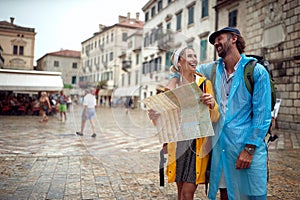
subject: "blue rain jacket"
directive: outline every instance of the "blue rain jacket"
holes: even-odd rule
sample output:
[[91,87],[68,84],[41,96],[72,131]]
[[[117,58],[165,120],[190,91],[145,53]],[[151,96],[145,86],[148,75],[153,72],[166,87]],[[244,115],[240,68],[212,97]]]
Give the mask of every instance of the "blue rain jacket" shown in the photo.
[[[230,200],[249,199],[254,196],[260,196],[260,199],[266,199],[267,189],[267,148],[264,139],[271,122],[271,91],[268,73],[261,64],[257,64],[254,69],[253,76],[255,83],[252,97],[246,87],[244,80],[244,67],[250,58],[241,53],[242,58],[233,78],[228,101],[226,113],[219,107],[220,117],[218,122],[214,124],[215,135],[212,139],[213,148],[212,161],[210,176],[209,194],[208,195],[209,199],[216,199],[220,179],[223,169],[227,190],[228,196]],[[255,153],[249,169],[241,169],[237,170],[235,166],[238,156],[244,148],[246,144],[252,144],[256,146]],[[220,105],[221,99],[222,80],[221,78],[223,71],[224,64],[222,58],[217,60],[216,78],[214,87],[216,94],[215,94],[218,105]],[[198,66],[197,71],[209,79],[211,76],[211,71],[213,63]],[[179,75],[173,74],[169,78]]]

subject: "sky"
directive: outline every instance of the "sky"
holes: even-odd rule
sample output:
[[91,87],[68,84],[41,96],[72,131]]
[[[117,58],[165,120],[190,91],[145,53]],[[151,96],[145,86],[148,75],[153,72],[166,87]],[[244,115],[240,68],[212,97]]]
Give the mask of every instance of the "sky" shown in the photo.
[[99,24],[110,26],[118,23],[118,15],[126,16],[129,11],[131,14],[131,18],[135,18],[137,12],[140,12],[140,20],[144,20],[144,14],[141,8],[150,0],[0,0],[0,21],[6,21],[10,22],[10,17],[15,17],[14,24],[24,27],[34,28],[36,33],[35,42],[34,65],[36,65],[36,61],[43,56],[48,53],[59,51],[65,49],[81,51],[81,42],[92,37],[95,32],[99,31]]

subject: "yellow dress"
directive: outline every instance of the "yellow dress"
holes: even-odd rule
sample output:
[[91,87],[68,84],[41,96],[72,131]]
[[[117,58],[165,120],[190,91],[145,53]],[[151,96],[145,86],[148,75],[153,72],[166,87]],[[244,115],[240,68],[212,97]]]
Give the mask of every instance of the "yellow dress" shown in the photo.
[[[168,152],[168,162],[167,166],[166,173],[168,177],[168,182],[189,182],[197,184],[205,183],[205,174],[209,158],[210,144],[210,138],[198,138],[198,139],[176,142],[172,142],[167,144]],[[204,77],[200,77],[198,83],[198,87],[205,81],[206,92],[214,95],[211,82]],[[215,101],[215,107],[212,109],[210,109],[210,115],[212,122],[216,122],[219,117],[218,105]]]

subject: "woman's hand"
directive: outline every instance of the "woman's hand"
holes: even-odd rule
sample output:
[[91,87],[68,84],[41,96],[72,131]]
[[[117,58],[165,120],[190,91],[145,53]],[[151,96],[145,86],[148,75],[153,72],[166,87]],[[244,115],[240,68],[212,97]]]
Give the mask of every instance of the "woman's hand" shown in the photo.
[[213,96],[211,94],[207,93],[203,93],[202,97],[201,95],[200,97],[200,101],[204,104],[208,106],[209,106],[210,109],[213,109],[215,105],[215,100]]

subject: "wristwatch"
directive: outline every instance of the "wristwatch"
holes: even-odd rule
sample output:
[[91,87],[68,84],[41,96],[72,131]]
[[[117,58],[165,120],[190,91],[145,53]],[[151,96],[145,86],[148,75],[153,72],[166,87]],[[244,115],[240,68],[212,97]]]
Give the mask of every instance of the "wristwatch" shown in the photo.
[[252,155],[254,155],[255,148],[251,147],[245,146],[244,150],[249,154]]

